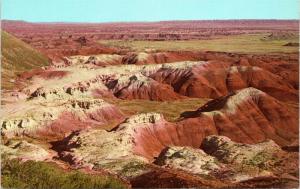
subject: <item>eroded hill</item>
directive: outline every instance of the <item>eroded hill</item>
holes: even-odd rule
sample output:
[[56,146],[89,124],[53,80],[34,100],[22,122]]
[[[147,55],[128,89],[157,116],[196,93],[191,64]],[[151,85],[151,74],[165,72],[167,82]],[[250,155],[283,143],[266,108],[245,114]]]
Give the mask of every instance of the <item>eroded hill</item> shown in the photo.
[[[41,167],[46,173],[35,177],[44,181],[59,178],[50,172],[60,175],[68,182],[72,178],[78,178],[76,182],[86,179],[88,187],[96,182],[95,186],[126,187],[161,187],[165,188],[176,187],[239,188],[272,187],[294,187],[298,185],[298,143],[299,139],[298,114],[299,82],[298,53],[278,52],[274,54],[265,53],[261,54],[183,50],[142,50],[137,51],[100,45],[96,40],[105,36],[98,34],[81,36],[88,27],[98,27],[91,24],[79,31],[79,25],[69,25],[69,33],[59,36],[50,35],[48,29],[39,29],[40,24],[17,23],[5,26],[51,58],[52,62],[51,66],[44,66],[43,56],[22,42],[4,32],[3,52],[9,47],[9,53],[5,52],[3,68],[6,73],[10,65],[16,66],[14,74],[18,76],[13,83],[12,90],[3,92],[1,112],[1,134],[3,138],[0,151],[5,158],[5,170],[33,167],[33,175],[37,175],[34,168]],[[243,28],[242,33],[274,30],[273,21],[258,23],[257,28],[250,28],[242,23],[237,23]],[[15,172],[5,171],[6,186],[16,186],[8,181],[17,180],[20,185],[29,173],[22,170],[22,178]],[[233,35],[236,29],[224,30],[224,23],[217,23],[218,29],[213,32],[223,31],[222,35]],[[25,57],[16,58],[21,61],[9,63],[7,57],[18,52],[24,52]],[[281,22],[277,27],[293,31],[293,22]],[[66,25],[53,25],[52,32]],[[265,41],[276,40],[278,35],[272,35]],[[39,35],[29,37],[30,31],[36,31]],[[106,178],[102,184],[95,175]],[[22,160],[18,165],[12,159]],[[194,34],[188,32],[187,36],[193,38]],[[80,170],[75,177],[74,169]],[[62,174],[58,167],[68,174]],[[165,23],[170,27],[175,23]],[[160,37],[167,39],[169,34]],[[7,39],[14,41],[6,44]],[[121,30],[129,27],[125,24]],[[183,29],[189,25],[185,22]],[[49,169],[49,164],[55,168]],[[182,33],[179,38],[186,36]],[[35,182],[29,178],[30,183]]]

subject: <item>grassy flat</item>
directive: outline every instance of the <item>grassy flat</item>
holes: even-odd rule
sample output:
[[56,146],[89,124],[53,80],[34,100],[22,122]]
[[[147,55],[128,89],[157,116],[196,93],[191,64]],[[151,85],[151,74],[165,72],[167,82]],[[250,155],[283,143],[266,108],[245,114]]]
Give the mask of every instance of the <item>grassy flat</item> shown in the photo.
[[298,47],[283,46],[290,42],[298,42],[298,37],[287,39],[265,40],[263,39],[270,34],[249,34],[245,35],[241,35],[223,36],[217,39],[199,40],[175,41],[142,41],[134,40],[136,41],[114,40],[103,40],[98,42],[108,46],[114,47],[118,47],[129,48],[133,50],[140,51],[144,51],[145,49],[166,50],[201,50],[226,52],[258,54],[269,53],[285,53],[298,52]]
[[142,100],[109,100],[118,107],[119,107],[121,111],[128,115],[131,115],[141,113],[155,112],[163,114],[166,120],[171,121],[175,121],[179,118],[181,113],[185,111],[190,111],[198,109],[200,107],[206,103],[209,99],[199,98],[189,98],[185,99],[172,101],[166,101],[162,102],[158,101]]

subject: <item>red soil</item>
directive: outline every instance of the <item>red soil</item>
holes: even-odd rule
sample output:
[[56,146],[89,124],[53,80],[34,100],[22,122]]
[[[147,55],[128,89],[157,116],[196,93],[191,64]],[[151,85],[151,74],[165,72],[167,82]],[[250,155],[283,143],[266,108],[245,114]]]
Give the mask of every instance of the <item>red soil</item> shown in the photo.
[[148,83],[136,82],[131,83],[127,86],[117,91],[115,94],[116,97],[122,99],[130,99],[128,100],[134,99],[138,99],[155,100],[160,101],[171,100],[175,100],[184,98],[184,97],[174,92],[173,88],[171,86],[164,84],[158,82],[153,80]]
[[197,66],[188,71],[175,69],[162,69],[157,72],[149,76],[159,82],[171,85],[177,93],[186,96],[204,98],[215,98],[226,95],[233,91],[249,87],[253,87],[268,93],[272,96],[285,101],[298,101],[298,91],[281,77],[270,72],[257,67],[247,66],[232,66],[233,63],[212,61],[214,62],[204,63],[199,66]]
[[42,136],[52,138],[50,137],[57,138],[63,138],[69,134],[70,133],[74,131],[90,128],[95,127],[100,127],[104,125],[104,124],[108,124],[114,121],[119,121],[123,119],[123,115],[116,107],[112,106],[110,107],[106,107],[95,111],[95,112],[87,114],[87,117],[79,117],[75,115],[70,112],[64,112],[60,115],[58,119],[55,120],[51,123],[50,124],[43,127],[36,132],[37,136]]
[[[211,101],[194,112],[186,112],[182,114],[183,120],[176,123],[170,123],[163,120],[145,127],[138,129],[135,136],[135,141],[136,145],[134,149],[136,153],[141,155],[151,160],[159,155],[162,149],[168,146],[191,146],[196,148],[200,147],[202,141],[206,136],[214,134],[227,136],[234,141],[251,144],[261,142],[267,139],[271,139],[280,145],[286,145],[293,142],[298,136],[298,117],[297,112],[292,112],[277,100],[269,96],[254,89],[245,89],[249,91],[243,90],[229,97],[224,97]],[[213,113],[218,110],[221,113]],[[204,113],[209,111],[210,114]]]

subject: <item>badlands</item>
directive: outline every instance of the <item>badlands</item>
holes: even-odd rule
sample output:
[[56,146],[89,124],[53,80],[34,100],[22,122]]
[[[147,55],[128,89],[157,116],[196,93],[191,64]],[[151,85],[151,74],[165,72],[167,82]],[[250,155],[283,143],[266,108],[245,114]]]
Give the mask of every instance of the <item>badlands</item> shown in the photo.
[[[107,24],[36,24],[18,21],[3,21],[2,41],[3,63],[2,69],[1,128],[2,179],[5,187],[43,187],[28,183],[35,181],[26,178],[34,176],[34,168],[44,165],[44,172],[36,178],[39,183],[52,177],[45,167],[49,166],[61,174],[70,174],[75,171],[94,185],[77,185],[72,188],[88,187],[133,188],[151,187],[158,188],[183,188],[193,187],[216,188],[295,187],[299,184],[298,142],[299,136],[298,118],[299,92],[298,46],[291,45],[298,36],[297,21],[255,21],[215,21],[175,22]],[[160,42],[189,44],[193,40],[206,40],[216,44],[216,39],[237,40],[236,36],[249,37],[244,46],[255,37],[259,38],[258,49],[269,48],[270,43],[277,46],[273,52],[238,52],[238,48],[228,51],[209,50],[189,49],[166,50],[166,47],[151,49],[144,43],[156,45]],[[97,185],[96,181],[91,181],[89,177],[105,179],[106,185]],[[27,165],[29,171],[18,174],[17,168],[24,169]],[[15,59],[23,54],[30,55],[29,59]],[[63,187],[60,185],[45,185],[46,188]],[[131,47],[139,42],[139,46]]]

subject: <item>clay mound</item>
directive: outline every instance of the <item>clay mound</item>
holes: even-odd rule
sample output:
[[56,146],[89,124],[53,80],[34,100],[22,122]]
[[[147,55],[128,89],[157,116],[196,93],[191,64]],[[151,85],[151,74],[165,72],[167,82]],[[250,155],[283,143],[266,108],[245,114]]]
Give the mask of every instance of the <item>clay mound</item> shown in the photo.
[[119,55],[101,54],[100,55],[82,56],[80,55],[68,57],[65,57],[66,60],[68,65],[72,65],[81,64],[99,66],[116,65],[121,64],[122,58],[123,57]]
[[208,155],[200,149],[194,149],[190,147],[179,147],[174,146],[164,149],[162,152],[159,156],[154,163],[163,166],[175,169],[177,169],[200,175],[206,175],[210,174],[214,171],[221,169],[222,165],[218,163],[214,157]]
[[182,52],[178,51],[180,52],[156,52],[150,53],[152,52],[129,53],[125,55],[122,59],[122,64],[134,64],[138,65],[145,64],[158,64],[175,62],[186,61],[198,61],[199,59],[199,55],[198,57],[196,53],[188,52]]
[[[123,115],[121,111],[116,107],[112,105],[104,106],[105,107],[99,107],[93,111],[86,111],[83,115],[80,111],[75,113],[69,110],[67,110],[61,113],[56,120],[48,124],[46,124],[44,128],[40,128],[37,132],[38,135],[46,136],[50,137],[65,136],[69,133],[74,131],[79,130],[90,128],[99,128],[106,124],[110,124],[115,121],[119,122],[123,119]],[[84,108],[89,109],[88,102]]]
[[[53,149],[59,152],[59,155],[61,159],[68,162],[77,167],[93,167],[94,169],[101,168],[107,169],[111,172],[119,174],[128,177],[136,176],[145,172],[147,168],[142,165],[149,163],[145,158],[138,156],[133,153],[133,147],[135,143],[133,136],[139,126],[145,126],[149,124],[158,122],[161,118],[160,114],[151,113],[143,114],[133,116],[125,120],[125,121],[112,131],[107,131],[99,129],[87,130],[79,132],[75,132],[71,134],[63,140],[53,143]],[[126,169],[136,164],[136,169],[132,172]]]
[[151,161],[155,160],[159,155],[163,149],[169,146],[190,146],[195,148],[199,148],[201,144],[202,140],[205,136],[217,133],[214,127],[209,128],[201,126],[206,122],[201,123],[197,122],[187,124],[181,123],[182,124],[169,123],[162,119],[162,120],[153,124],[148,125],[147,127],[143,127],[139,128],[134,137],[135,141],[134,152],[139,155],[145,157]]
[[158,156],[162,149],[168,146],[189,146],[198,148],[205,136],[216,134],[222,135],[230,137],[234,141],[246,143],[257,143],[270,138],[280,145],[285,145],[291,143],[294,139],[298,137],[298,130],[297,113],[291,111],[276,99],[254,88],[246,88],[234,94],[211,101],[196,111],[183,113],[182,115],[185,119],[177,123],[170,123],[163,120],[145,127],[139,128],[134,137],[137,144],[135,147],[135,152],[149,159],[152,159]]
[[281,77],[283,81],[285,81],[290,84],[296,89],[298,89],[299,81],[299,73],[298,58],[298,54],[296,53],[294,54],[277,55],[272,56],[264,55],[259,56],[257,55],[248,55],[240,57],[238,61],[235,61],[234,65],[254,66],[259,67],[272,73]]
[[[115,98],[112,92],[108,90],[103,81],[109,79],[104,75],[98,75],[96,71],[92,69],[74,66],[74,68],[65,68],[61,69],[52,67],[46,70],[42,71],[35,71],[30,75],[31,81],[30,85],[20,90],[24,93],[27,94],[30,99],[35,98],[39,98],[41,97],[47,99],[64,98],[68,98],[72,97],[77,98],[88,98],[92,97],[99,98]],[[79,74],[82,77],[78,77]]]
[[[227,136],[234,140],[234,141],[246,143],[255,143],[263,141],[266,139],[271,139],[282,146],[290,143],[298,137],[298,122],[297,124],[298,117],[297,112],[291,111],[280,102],[274,98],[254,88],[248,88],[238,91],[235,95],[219,98],[221,99],[216,99],[208,103],[194,112],[187,112],[182,114],[182,117],[189,118],[182,121],[183,124],[194,123],[198,121],[203,123],[203,120],[207,120],[206,127],[214,127],[219,135]],[[207,110],[212,110],[208,112]]]
[[56,98],[52,98],[48,95],[46,99],[42,98],[30,99],[24,102],[20,102],[16,105],[10,105],[4,106],[2,110],[3,116],[1,119],[1,126],[2,124],[1,134],[7,137],[20,136],[26,135],[29,136],[39,136],[60,137],[70,132],[80,129],[94,127],[98,127],[112,121],[121,120],[123,116],[119,109],[112,105],[102,100],[98,99],[62,98],[63,99]]
[[231,92],[229,95],[220,97],[216,99],[212,100],[208,102],[197,110],[198,111],[188,111],[181,113],[180,117],[182,117],[187,118],[185,117],[192,118],[197,117],[203,112],[208,112],[218,110],[224,107],[226,104],[229,97],[234,95],[236,94],[235,92]]
[[[135,158],[140,157],[135,155],[136,149],[137,149],[144,144],[138,136],[141,131],[148,130],[153,128],[164,129],[165,124],[168,123],[164,119],[162,115],[155,113],[145,113],[132,116],[119,125],[110,132],[103,130],[92,130],[79,133],[75,135],[73,134],[66,138],[66,141],[62,143],[62,146],[60,146],[61,151],[66,151],[60,155],[64,158],[68,156],[72,157],[74,163],[79,165],[89,163],[89,164],[102,161],[105,163],[112,161],[123,159],[123,160]],[[77,148],[77,150],[75,151],[66,150],[72,148]],[[161,145],[157,152],[158,154],[162,150]],[[160,141],[155,141],[157,142],[149,145],[156,145]],[[95,152],[96,149],[98,156],[90,155],[96,153]],[[148,162],[145,158],[140,158],[139,159]],[[83,156],[90,157],[84,159],[80,157]],[[90,149],[88,149],[87,146],[94,146]],[[83,145],[86,143],[92,144],[94,145]],[[79,149],[77,145],[73,144],[79,144]],[[171,125],[173,127],[175,126]]]
[[172,87],[168,85],[159,83],[158,82],[139,73],[131,76],[126,76],[120,77],[116,80],[111,81],[108,85],[113,91],[115,96],[118,98],[123,99],[143,99],[163,101],[166,100],[174,100],[184,98],[179,95],[175,93]]
[[210,61],[211,62],[204,63],[194,67],[190,70],[168,69],[161,69],[149,76],[156,81],[171,85],[177,93],[190,97],[209,98],[215,98],[226,95],[233,91],[249,87],[253,87],[263,91],[276,98],[286,101],[298,101],[298,92],[289,83],[285,81],[279,76],[258,67],[246,66],[232,66],[231,63]]

